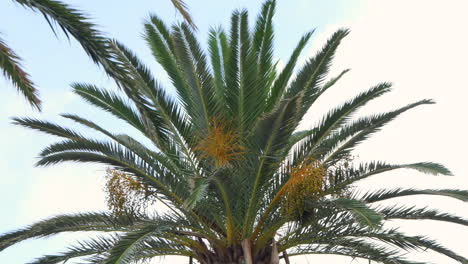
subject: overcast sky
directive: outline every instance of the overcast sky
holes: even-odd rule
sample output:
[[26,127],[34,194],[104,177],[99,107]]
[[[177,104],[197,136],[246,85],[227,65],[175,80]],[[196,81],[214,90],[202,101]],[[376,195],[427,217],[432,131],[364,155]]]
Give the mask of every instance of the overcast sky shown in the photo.
[[[433,161],[443,163],[454,173],[454,177],[434,177],[403,170],[374,177],[359,184],[363,189],[388,187],[447,188],[468,189],[468,172],[466,151],[468,147],[467,101],[468,95],[468,19],[466,15],[468,0],[380,0],[279,0],[275,21],[276,35],[276,57],[281,61],[286,60],[299,39],[307,31],[317,28],[312,44],[302,61],[313,54],[335,30],[341,27],[351,28],[351,34],[345,39],[336,57],[331,76],[346,68],[353,70],[315,105],[301,126],[308,127],[332,106],[381,81],[392,81],[395,85],[393,91],[363,109],[359,114],[366,114],[388,110],[425,98],[433,98],[438,104],[418,108],[402,116],[356,150],[359,159],[407,163],[421,161]],[[47,168],[34,168],[40,150],[57,139],[11,125],[9,118],[15,116],[33,116],[71,125],[58,117],[59,113],[75,113],[88,116],[114,130],[122,129],[122,124],[81,101],[71,93],[69,84],[73,82],[89,82],[104,87],[112,87],[112,83],[86,56],[74,41],[67,41],[63,35],[55,38],[43,18],[8,1],[0,1],[0,35],[24,58],[24,64],[39,87],[45,110],[41,113],[33,112],[9,83],[0,78],[0,147],[0,210],[0,234],[60,213],[70,213],[106,209],[102,187],[105,168],[97,165],[67,163]],[[141,36],[143,21],[149,13],[155,13],[169,23],[180,19],[168,0],[140,0],[136,1],[110,0],[90,1],[68,0],[67,2],[89,13],[105,32],[129,46],[150,66],[157,77],[169,88],[167,78],[153,59]],[[209,26],[228,23],[231,10],[245,6],[255,17],[262,1],[242,0],[215,0],[193,1],[187,0],[199,29],[200,39],[204,44]],[[407,222],[395,221],[388,226],[401,226],[403,231],[413,234],[429,235],[468,258],[468,228],[428,221]],[[24,242],[0,253],[0,263],[21,264],[47,253],[56,252],[82,236],[61,235],[57,238]],[[391,202],[438,208],[468,218],[468,204],[446,198],[419,196],[408,199],[398,199]],[[315,256],[307,259],[294,258],[291,263],[368,263],[343,257]],[[456,263],[447,258],[427,252],[408,255],[414,259],[440,264]],[[160,263],[177,263],[173,258],[167,258]]]

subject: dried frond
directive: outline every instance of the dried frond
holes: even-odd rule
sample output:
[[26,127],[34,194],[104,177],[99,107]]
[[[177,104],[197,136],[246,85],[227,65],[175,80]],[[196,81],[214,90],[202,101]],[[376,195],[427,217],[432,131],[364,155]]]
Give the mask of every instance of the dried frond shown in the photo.
[[189,24],[192,29],[197,30],[197,28],[194,22],[192,17],[189,12],[187,5],[184,1],[180,0],[171,0],[171,1],[173,5],[182,16],[187,23]]
[[290,168],[289,177],[288,181],[284,185],[280,191],[284,193],[282,196],[282,208],[284,213],[288,215],[298,213],[303,213],[306,199],[319,199],[323,194],[325,182],[326,171],[318,161],[311,159],[307,159],[294,167]]
[[116,215],[137,215],[142,213],[146,210],[148,203],[152,202],[151,197],[151,191],[146,186],[132,178],[131,176],[123,172],[110,169],[106,170],[106,181],[105,190],[107,197],[106,197],[108,208]]
[[201,158],[210,158],[213,160],[215,168],[219,168],[227,165],[231,161],[239,158],[239,156],[243,154],[243,148],[239,142],[239,138],[235,131],[229,127],[226,123],[221,122],[217,120],[212,120],[210,123],[210,127],[208,132],[205,138],[201,140],[195,149],[201,152]]

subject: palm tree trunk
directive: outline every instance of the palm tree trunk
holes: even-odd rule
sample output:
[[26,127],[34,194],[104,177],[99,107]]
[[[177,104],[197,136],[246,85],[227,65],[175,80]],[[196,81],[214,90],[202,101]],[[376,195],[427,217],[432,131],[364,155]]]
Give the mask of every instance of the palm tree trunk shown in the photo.
[[286,251],[283,252],[283,257],[285,261],[286,264],[290,264],[290,262],[289,257]]
[[250,240],[247,239],[243,241],[242,244],[243,253],[245,261],[245,264],[253,264],[252,251],[252,246]]
[[269,246],[259,250],[254,256],[252,253],[252,243],[248,240],[244,240],[241,245],[231,247],[224,251],[213,254],[208,255],[201,255],[198,259],[201,264],[279,264],[280,257],[277,248],[276,242],[274,242]]

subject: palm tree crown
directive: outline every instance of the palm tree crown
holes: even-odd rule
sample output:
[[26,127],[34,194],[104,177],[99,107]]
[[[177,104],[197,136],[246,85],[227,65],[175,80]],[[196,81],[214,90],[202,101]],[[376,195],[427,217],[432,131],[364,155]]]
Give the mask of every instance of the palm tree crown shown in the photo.
[[[440,195],[468,202],[468,192],[463,190],[408,189],[380,189],[364,193],[356,192],[355,183],[370,176],[401,168],[412,169],[431,175],[451,175],[449,170],[437,163],[390,164],[379,161],[354,164],[351,159],[352,149],[404,112],[417,106],[434,103],[430,100],[422,100],[391,111],[353,119],[353,114],[368,102],[390,91],[391,83],[381,83],[328,111],[312,129],[298,131],[298,125],[314,102],[347,72],[327,79],[327,74],[337,47],[349,31],[345,29],[337,30],[319,51],[296,72],[295,66],[312,33],[304,34],[283,70],[277,70],[273,53],[273,19],[275,0],[265,2],[253,28],[249,28],[247,11],[233,12],[229,34],[220,28],[210,30],[208,57],[201,48],[191,28],[185,23],[168,27],[157,16],[151,16],[145,24],[145,37],[156,59],[168,74],[177,93],[175,98],[165,90],[131,51],[116,41],[110,43],[116,65],[126,75],[116,79],[125,96],[87,84],[73,84],[74,91],[88,102],[128,123],[146,137],[152,144],[145,144],[125,134],[111,132],[92,121],[73,114],[63,116],[107,136],[108,140],[93,139],[57,124],[30,118],[14,118],[15,123],[63,138],[60,142],[50,145],[41,152],[38,165],[44,166],[66,161],[102,163],[111,167],[106,188],[112,213],[90,213],[57,216],[0,236],[0,250],[26,239],[76,231],[100,231],[103,236],[82,242],[65,252],[40,258],[31,263],[58,263],[74,258],[84,257],[93,263],[135,263],[165,255],[186,256],[201,263],[278,263],[282,258],[288,263],[291,256],[314,254],[334,254],[368,259],[383,263],[421,263],[406,259],[401,250],[429,249],[464,263],[468,263],[466,258],[423,236],[411,236],[383,226],[384,221],[395,219],[430,219],[468,225],[468,220],[432,209],[400,206],[375,206],[376,202],[409,195]],[[156,206],[165,205],[167,210],[154,215],[134,207],[156,200]]]

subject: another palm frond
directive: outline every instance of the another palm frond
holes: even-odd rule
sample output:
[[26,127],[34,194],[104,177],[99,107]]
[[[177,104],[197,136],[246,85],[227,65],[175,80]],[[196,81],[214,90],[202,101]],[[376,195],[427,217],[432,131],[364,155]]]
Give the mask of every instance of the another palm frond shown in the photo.
[[11,48],[7,46],[5,42],[0,38],[0,68],[2,71],[4,76],[11,81],[18,91],[22,93],[30,104],[34,107],[39,110],[41,109],[41,102],[38,96],[37,90],[34,84],[30,79],[29,75],[22,67],[20,63],[20,58],[14,52]]

